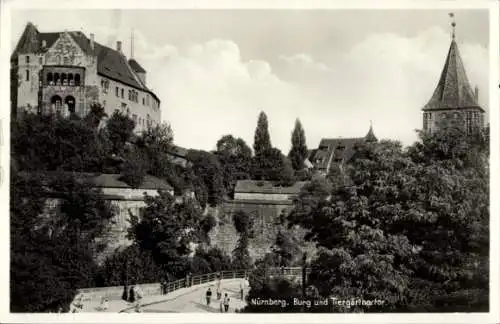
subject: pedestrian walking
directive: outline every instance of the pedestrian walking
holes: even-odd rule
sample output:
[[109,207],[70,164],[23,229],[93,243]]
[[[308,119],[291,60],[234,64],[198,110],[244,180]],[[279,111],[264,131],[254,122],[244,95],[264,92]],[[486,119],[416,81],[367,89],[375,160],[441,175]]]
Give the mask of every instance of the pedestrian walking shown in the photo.
[[129,297],[128,301],[131,303],[134,303],[136,299],[135,296],[135,291],[134,286],[131,286],[129,290],[129,294],[128,298]]
[[208,288],[207,292],[206,293],[206,298],[207,306],[211,306],[210,305],[212,294],[211,288]]
[[223,300],[224,304],[224,311],[227,312],[228,312],[229,307],[230,299],[227,293],[225,293],[224,302]]
[[122,295],[122,300],[127,301],[128,301],[128,288],[125,284],[124,289]]
[[142,303],[143,293],[139,286],[136,286],[135,291],[136,302],[135,307],[136,312],[141,312]]
[[224,313],[224,301],[222,298],[220,301],[220,312],[223,313]]

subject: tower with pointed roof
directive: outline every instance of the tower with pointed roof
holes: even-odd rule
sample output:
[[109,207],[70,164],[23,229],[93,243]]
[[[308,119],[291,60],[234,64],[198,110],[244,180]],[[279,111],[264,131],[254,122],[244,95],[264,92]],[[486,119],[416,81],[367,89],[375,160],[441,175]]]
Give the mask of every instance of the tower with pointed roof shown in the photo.
[[92,33],[89,38],[81,31],[62,31],[46,33],[39,32],[35,24],[28,22],[11,57],[11,108],[13,119],[18,114],[28,111],[33,113],[44,114],[52,113],[67,116],[74,114],[82,117],[88,113],[92,104],[100,103],[109,117],[116,111],[126,114],[136,122],[136,132],[140,132],[161,122],[160,100],[146,84],[146,70],[132,57],[128,60],[122,50],[122,41],[116,41],[116,48],[107,47],[96,42]]
[[[453,21],[451,25],[453,30],[451,43],[448,52],[442,72],[435,90],[432,96],[426,105],[422,108],[423,114],[423,130],[426,132],[435,132],[439,126],[441,121],[451,119],[459,122],[464,125],[467,133],[471,134],[483,128],[484,126],[484,111],[478,102],[478,87],[473,91],[468,79],[455,37],[455,31],[456,23]],[[449,17],[453,17],[452,13]]]

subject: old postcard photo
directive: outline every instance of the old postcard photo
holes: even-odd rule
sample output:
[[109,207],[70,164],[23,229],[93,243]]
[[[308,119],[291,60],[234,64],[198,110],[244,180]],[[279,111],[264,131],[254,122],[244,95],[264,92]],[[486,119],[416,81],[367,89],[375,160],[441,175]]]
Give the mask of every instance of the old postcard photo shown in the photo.
[[498,194],[491,179],[498,175],[498,2],[452,2],[416,7],[392,6],[386,0],[358,6],[257,7],[167,7],[159,3],[86,7],[15,6],[12,2],[2,28],[5,78],[2,129],[9,135],[2,140],[5,157],[2,178],[7,187],[5,200],[6,280],[10,283],[5,304],[11,320],[24,314],[28,320],[123,321],[147,319],[177,321],[188,313],[196,322],[246,321],[256,314],[274,314],[276,321],[321,318],[325,321],[363,313],[363,322],[380,313],[403,322],[419,319],[434,321],[428,314],[439,314],[446,323],[477,315],[477,321],[498,318],[498,237]]

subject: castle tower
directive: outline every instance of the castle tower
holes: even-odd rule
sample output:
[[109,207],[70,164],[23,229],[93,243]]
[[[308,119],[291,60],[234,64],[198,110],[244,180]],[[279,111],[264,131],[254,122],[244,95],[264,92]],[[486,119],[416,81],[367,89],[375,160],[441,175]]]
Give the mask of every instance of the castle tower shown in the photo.
[[[469,134],[474,132],[484,127],[484,110],[478,105],[478,89],[473,90],[468,80],[455,38],[455,29],[456,23],[452,20],[452,39],[443,69],[437,86],[431,98],[423,108],[423,130],[426,132],[435,132],[441,120],[452,119],[462,123]],[[450,12],[450,18],[455,16]]]

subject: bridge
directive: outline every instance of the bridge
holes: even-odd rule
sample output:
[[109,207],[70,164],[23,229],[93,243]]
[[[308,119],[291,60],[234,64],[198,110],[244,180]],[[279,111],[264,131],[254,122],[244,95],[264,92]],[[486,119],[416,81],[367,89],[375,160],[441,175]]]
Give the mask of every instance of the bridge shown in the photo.
[[[166,294],[162,294],[160,283],[138,285],[144,294],[141,304],[141,312],[150,312],[157,313],[168,312],[172,313],[189,312],[220,312],[220,302],[216,297],[216,279],[220,274],[222,296],[227,293],[230,300],[229,312],[235,312],[245,307],[246,303],[240,296],[240,282],[250,272],[247,270],[231,270],[192,276],[190,281],[185,278],[166,284]],[[104,287],[80,289],[73,303],[83,305],[79,312],[103,312],[122,313],[135,312],[135,305],[121,299],[124,286]],[[270,268],[268,273],[269,277],[279,276],[294,280],[300,280],[302,273],[302,267],[292,268]],[[209,286],[213,292],[212,300],[210,305],[206,304],[205,294]],[[108,299],[107,308],[102,302],[103,297]]]

